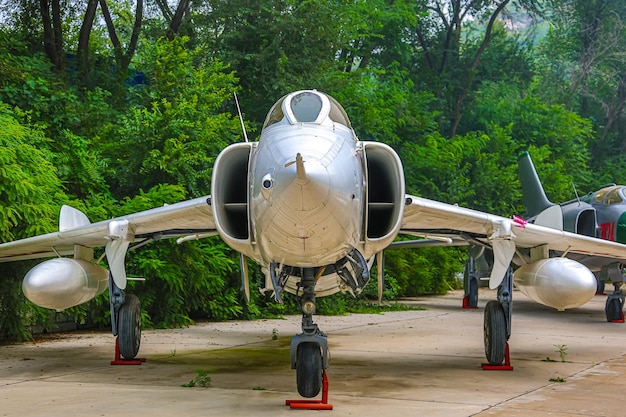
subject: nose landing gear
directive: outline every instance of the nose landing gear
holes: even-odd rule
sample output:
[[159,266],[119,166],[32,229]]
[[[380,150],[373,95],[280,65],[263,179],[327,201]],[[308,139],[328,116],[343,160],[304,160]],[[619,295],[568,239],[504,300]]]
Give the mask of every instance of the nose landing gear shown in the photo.
[[[325,370],[328,366],[328,350],[327,337],[313,321],[313,315],[316,310],[315,294],[314,290],[315,284],[315,273],[313,268],[303,268],[300,286],[302,290],[302,333],[292,337],[290,347],[291,367],[296,370],[296,379],[298,392],[302,397],[309,398],[317,396],[324,385],[325,390],[324,397],[327,397],[327,380],[325,376]],[[321,402],[313,401],[299,404],[305,404],[307,408],[313,408],[320,409]],[[288,401],[292,406],[299,401]],[[326,406],[321,409],[328,409]]]

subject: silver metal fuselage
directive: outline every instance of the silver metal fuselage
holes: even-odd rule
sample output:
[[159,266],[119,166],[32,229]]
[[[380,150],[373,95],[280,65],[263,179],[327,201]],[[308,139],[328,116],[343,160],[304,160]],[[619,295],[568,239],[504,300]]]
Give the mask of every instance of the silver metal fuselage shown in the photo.
[[[374,142],[360,142],[354,133],[347,115],[339,103],[325,94],[312,90],[304,90],[285,95],[270,109],[258,142],[234,144],[223,150],[215,162],[212,184],[212,205],[216,227],[223,240],[234,249],[258,262],[266,272],[266,287],[280,287],[295,294],[302,268],[316,268],[316,295],[328,295],[338,291],[359,292],[369,277],[366,261],[389,245],[399,231],[405,202],[403,169],[399,157],[389,146]],[[277,285],[276,274],[281,275],[281,284]]]
[[[352,130],[342,125],[325,126],[301,124],[277,124],[264,129],[252,159],[250,213],[251,227],[263,261],[305,267],[321,266],[336,262],[359,244],[363,222],[363,167],[356,148],[357,142]],[[299,164],[304,173],[297,173]],[[296,161],[297,155],[301,155],[301,162]]]

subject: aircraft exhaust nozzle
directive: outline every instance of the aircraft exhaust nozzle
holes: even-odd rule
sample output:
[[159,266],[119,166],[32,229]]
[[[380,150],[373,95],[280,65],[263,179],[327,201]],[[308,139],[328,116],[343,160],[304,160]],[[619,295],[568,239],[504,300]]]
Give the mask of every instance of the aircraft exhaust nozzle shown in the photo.
[[539,214],[548,208],[556,204],[550,202],[546,195],[531,158],[529,152],[523,152],[518,158],[518,173],[520,180],[523,196],[524,205],[527,212],[527,217],[533,217]]

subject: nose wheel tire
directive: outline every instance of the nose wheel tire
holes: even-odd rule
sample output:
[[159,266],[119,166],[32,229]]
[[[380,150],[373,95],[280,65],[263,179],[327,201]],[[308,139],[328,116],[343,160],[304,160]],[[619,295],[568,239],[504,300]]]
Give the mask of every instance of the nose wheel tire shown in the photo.
[[487,303],[484,314],[484,341],[486,357],[490,365],[501,365],[505,357],[507,339],[506,322],[505,312],[502,306],[498,301],[492,300]]
[[118,337],[120,354],[124,359],[129,360],[134,359],[138,353],[141,339],[141,309],[139,299],[133,294],[127,294],[124,302],[121,306],[118,313]]
[[323,376],[323,366],[321,350],[319,344],[307,342],[299,345],[297,349],[296,375],[297,377],[297,388],[299,393],[302,397],[309,398],[317,396],[322,388]]

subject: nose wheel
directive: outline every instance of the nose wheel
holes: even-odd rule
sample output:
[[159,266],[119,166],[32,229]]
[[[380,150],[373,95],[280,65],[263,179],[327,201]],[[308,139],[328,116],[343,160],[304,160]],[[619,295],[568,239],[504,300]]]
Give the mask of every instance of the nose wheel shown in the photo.
[[296,370],[297,378],[297,388],[300,395],[306,398],[311,398],[318,395],[322,387],[323,365],[321,350],[319,345],[314,342],[304,342],[299,345],[297,349]]

